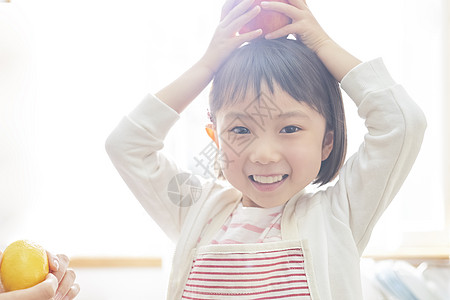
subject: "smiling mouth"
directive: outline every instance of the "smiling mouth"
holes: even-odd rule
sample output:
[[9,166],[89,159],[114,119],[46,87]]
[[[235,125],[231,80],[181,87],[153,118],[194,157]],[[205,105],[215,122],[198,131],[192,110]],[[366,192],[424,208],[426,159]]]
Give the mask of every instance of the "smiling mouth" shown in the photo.
[[289,176],[286,174],[282,175],[268,176],[255,175],[252,175],[248,176],[249,179],[254,182],[260,184],[272,184],[280,182],[287,178]]

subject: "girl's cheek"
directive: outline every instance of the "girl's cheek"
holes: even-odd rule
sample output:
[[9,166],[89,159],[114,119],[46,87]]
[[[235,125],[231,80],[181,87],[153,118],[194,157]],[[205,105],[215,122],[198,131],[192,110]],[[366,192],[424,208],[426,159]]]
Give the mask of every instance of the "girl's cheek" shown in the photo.
[[223,146],[219,151],[218,161],[221,168],[223,172],[227,172],[227,174],[230,170],[234,170],[237,166],[239,159],[239,155],[235,155],[237,154],[228,147],[224,146]]
[[244,152],[248,150],[249,146],[252,145],[256,138],[253,134],[237,134],[225,132],[221,134],[220,142],[223,151],[227,153],[228,156],[238,157],[242,156]]

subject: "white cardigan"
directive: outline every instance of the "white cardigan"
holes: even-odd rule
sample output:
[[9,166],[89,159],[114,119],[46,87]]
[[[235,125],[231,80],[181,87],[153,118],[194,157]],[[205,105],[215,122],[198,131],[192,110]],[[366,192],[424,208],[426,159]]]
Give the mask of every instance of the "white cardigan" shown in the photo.
[[[400,85],[396,84],[390,76],[380,58],[360,65],[348,73],[342,81],[341,86],[357,106],[359,115],[365,119],[368,131],[357,153],[349,158],[339,173],[339,178],[335,185],[312,194],[300,192],[289,200],[284,210],[281,223],[282,240],[300,240],[305,251],[308,276],[312,299],[361,300],[362,296],[359,264],[361,255],[367,244],[374,226],[399,189],[413,165],[420,148],[427,123],[422,112]],[[166,134],[179,117],[177,113],[150,94],[123,120],[107,139],[106,148],[115,166],[140,203],[168,236],[177,243],[168,293],[168,299],[180,299],[189,273],[194,253],[197,248],[208,244],[241,199],[241,193],[226,182],[216,180],[202,181],[202,192],[199,200],[189,207],[180,207],[170,201],[167,191],[168,182],[176,175],[187,171],[178,169],[176,164],[165,157],[161,151]],[[206,223],[212,216],[214,221],[205,228]],[[201,245],[196,244],[203,230]]]

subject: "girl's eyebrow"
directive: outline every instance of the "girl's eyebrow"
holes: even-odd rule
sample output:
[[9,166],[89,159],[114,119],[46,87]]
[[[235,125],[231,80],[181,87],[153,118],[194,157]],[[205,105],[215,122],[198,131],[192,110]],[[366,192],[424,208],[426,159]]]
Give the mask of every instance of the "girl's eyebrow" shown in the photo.
[[282,112],[279,114],[274,116],[272,115],[265,114],[261,111],[260,113],[240,112],[230,112],[226,114],[224,118],[225,120],[244,119],[248,119],[252,120],[258,118],[265,117],[270,119],[274,119],[274,117],[278,119],[287,118],[306,119],[310,119],[310,116],[306,113],[300,110],[292,110],[294,111]]
[[306,113],[300,110],[293,110],[295,111],[283,112],[277,116],[279,117],[277,118],[295,118],[310,119],[310,116]]
[[224,118],[226,119],[243,118],[251,118],[250,114],[242,112],[230,112],[226,114]]

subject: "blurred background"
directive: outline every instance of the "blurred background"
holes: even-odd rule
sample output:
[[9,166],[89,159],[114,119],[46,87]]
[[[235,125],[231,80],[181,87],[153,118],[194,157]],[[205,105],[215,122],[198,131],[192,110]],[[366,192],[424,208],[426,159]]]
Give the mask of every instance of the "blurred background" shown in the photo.
[[[158,91],[200,58],[206,48],[218,22],[223,1],[199,0],[184,1],[114,0],[67,1],[63,0],[1,0],[0,5],[0,250],[16,239],[32,239],[55,253],[65,253],[70,256],[82,288],[79,299],[164,299],[173,246],[140,206],[113,167],[104,150],[105,139],[120,120],[148,93]],[[364,283],[369,299],[429,299],[450,299],[450,276],[448,271],[450,214],[450,158],[450,125],[447,116],[450,111],[450,6],[447,0],[377,0],[309,0],[308,5],[327,32],[340,44],[362,60],[382,57],[395,80],[403,85],[428,116],[428,128],[421,152],[414,167],[397,197],[376,227],[366,252],[363,267]],[[183,115],[168,138],[166,150],[184,167],[199,173],[195,160],[209,143],[203,128],[207,121],[207,89]],[[349,136],[349,155],[356,151],[366,130],[351,101],[346,99]]]

